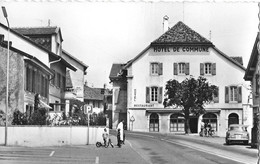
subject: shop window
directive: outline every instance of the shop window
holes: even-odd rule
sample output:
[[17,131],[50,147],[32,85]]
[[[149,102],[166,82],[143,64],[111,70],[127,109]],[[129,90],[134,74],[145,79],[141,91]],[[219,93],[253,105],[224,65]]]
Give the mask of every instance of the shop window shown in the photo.
[[185,128],[185,120],[183,116],[179,114],[172,114],[170,117],[170,132],[183,132],[185,131],[184,126]]
[[159,118],[158,114],[154,113],[153,112],[150,116],[150,120],[149,129],[150,132],[159,132]]
[[215,114],[211,113],[207,113],[203,115],[203,120],[201,120],[205,123],[207,123],[211,125],[212,130],[217,131],[217,116]]
[[255,77],[255,95],[258,96],[259,96],[259,74],[256,74]]

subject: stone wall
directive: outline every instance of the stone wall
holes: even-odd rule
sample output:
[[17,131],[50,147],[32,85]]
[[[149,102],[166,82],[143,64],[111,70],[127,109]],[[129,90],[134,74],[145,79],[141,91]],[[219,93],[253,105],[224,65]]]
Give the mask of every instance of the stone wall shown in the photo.
[[[30,147],[43,146],[55,146],[74,145],[78,145],[95,144],[98,140],[103,142],[102,135],[104,127],[89,127],[89,143],[88,140],[88,127],[84,126],[61,126],[57,127],[53,126],[54,127],[44,126],[8,126],[7,141],[7,146],[26,146]],[[0,130],[0,145],[5,145],[5,127],[1,125]]]

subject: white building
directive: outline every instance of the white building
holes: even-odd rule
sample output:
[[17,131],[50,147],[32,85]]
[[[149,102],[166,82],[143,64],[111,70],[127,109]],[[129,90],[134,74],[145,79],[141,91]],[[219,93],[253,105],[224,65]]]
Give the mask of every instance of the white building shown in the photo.
[[[213,85],[217,85],[220,94],[215,98],[213,103],[205,105],[206,113],[199,116],[191,116],[190,125],[192,134],[200,132],[200,123],[203,119],[211,124],[219,136],[224,136],[229,124],[236,123],[252,126],[252,111],[250,107],[248,99],[250,92],[249,88],[249,83],[244,80],[245,69],[242,64],[242,58],[238,57],[231,58],[215,47],[212,42],[203,37],[183,23],[179,22],[154,41],[138,55],[123,66],[119,71],[117,75],[113,80],[127,78],[127,121],[128,129],[133,131],[160,132],[167,133],[171,132],[176,133],[184,133],[184,118],[180,109],[176,108],[164,108],[163,103],[166,82],[171,79],[175,79],[181,82],[191,75],[196,78],[203,75]],[[167,17],[164,23],[167,26]],[[122,77],[124,71],[126,76]],[[163,28],[168,30],[168,27]]]

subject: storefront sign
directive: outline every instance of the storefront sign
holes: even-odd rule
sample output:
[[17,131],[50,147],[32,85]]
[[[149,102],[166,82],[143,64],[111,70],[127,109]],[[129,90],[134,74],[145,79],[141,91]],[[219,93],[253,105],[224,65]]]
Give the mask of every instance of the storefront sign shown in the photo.
[[175,46],[155,46],[154,48],[153,46],[154,52],[209,52],[208,49],[208,47],[196,46],[185,46],[181,47],[177,46],[179,47]]
[[134,107],[154,107],[154,104],[134,104]]

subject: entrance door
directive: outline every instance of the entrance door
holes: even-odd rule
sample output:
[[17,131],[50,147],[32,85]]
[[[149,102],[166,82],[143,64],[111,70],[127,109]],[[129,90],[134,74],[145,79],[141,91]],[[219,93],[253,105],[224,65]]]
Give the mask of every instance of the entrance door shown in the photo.
[[190,120],[190,127],[191,133],[198,133],[198,118],[196,117],[191,117]]

